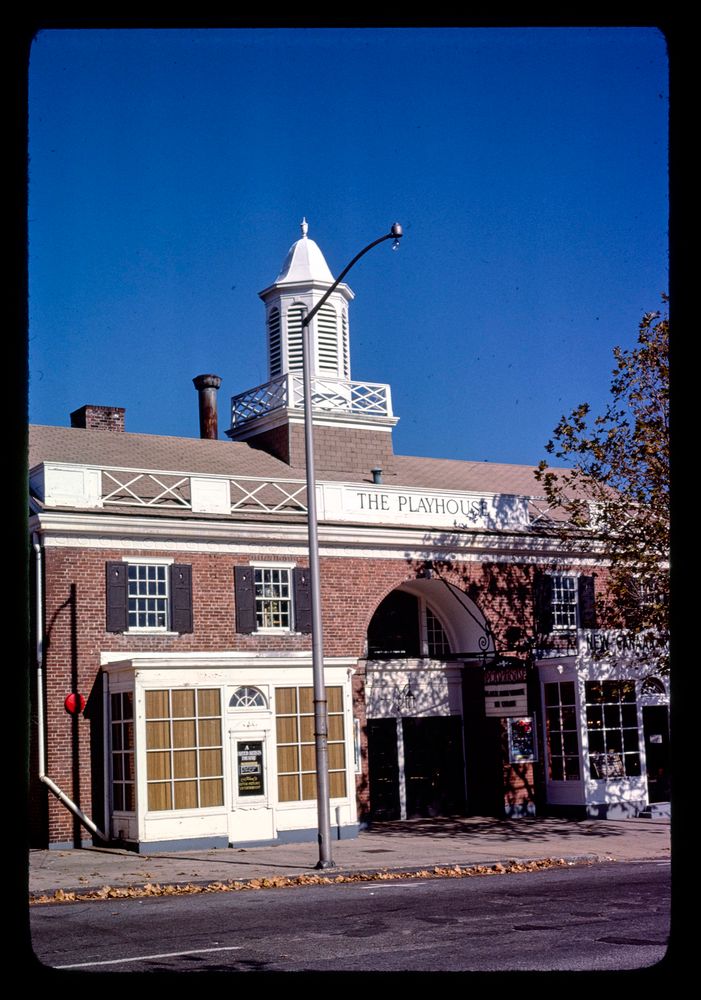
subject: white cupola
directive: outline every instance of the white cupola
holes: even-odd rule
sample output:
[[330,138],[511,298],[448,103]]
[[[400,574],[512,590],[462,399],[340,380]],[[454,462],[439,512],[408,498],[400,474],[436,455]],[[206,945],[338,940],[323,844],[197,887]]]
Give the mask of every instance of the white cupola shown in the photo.
[[[266,321],[269,376],[271,380],[290,373],[302,371],[302,318],[312,309],[334,282],[333,276],[318,245],[308,237],[308,224],[304,218],[301,224],[301,237],[290,248],[281,269],[274,283],[259,293],[266,307]],[[354,296],[348,285],[341,283],[311,321],[312,363],[312,376],[324,378],[350,379],[348,304]]]
[[390,386],[384,383],[350,380],[348,307],[354,296],[348,284],[336,282],[317,244],[309,238],[306,219],[301,222],[301,237],[291,246],[275,282],[258,294],[265,304],[269,381],[233,396],[231,402],[231,427],[226,433],[233,441],[246,441],[298,469],[306,463],[302,321],[324,300],[309,322],[311,348],[310,373],[315,449],[320,468],[346,472],[351,468],[369,476],[372,469],[392,470],[393,458],[392,431],[399,419],[393,415]]

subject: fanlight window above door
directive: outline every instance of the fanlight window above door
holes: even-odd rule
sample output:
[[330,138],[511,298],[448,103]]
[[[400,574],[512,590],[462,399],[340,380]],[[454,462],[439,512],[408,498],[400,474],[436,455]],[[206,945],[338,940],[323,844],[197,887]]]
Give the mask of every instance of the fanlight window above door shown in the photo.
[[267,708],[267,703],[265,697],[259,689],[252,687],[242,686],[235,691],[230,700],[229,707],[233,709]]

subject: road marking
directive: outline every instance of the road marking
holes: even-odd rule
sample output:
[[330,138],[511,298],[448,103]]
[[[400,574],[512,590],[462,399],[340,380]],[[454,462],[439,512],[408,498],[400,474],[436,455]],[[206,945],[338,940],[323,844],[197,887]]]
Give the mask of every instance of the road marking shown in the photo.
[[237,950],[241,950],[243,946],[227,946],[214,948],[196,949],[170,953],[165,953],[137,956],[130,958],[126,958],[79,963],[57,966],[53,966],[58,969],[67,969],[94,966],[114,965],[134,962],[173,957],[179,957],[187,955],[225,951]]
[[407,888],[413,888],[425,885],[427,883],[419,882],[409,882],[405,883],[381,884],[375,883],[371,885],[364,885],[360,887],[367,890],[374,891],[378,889]]

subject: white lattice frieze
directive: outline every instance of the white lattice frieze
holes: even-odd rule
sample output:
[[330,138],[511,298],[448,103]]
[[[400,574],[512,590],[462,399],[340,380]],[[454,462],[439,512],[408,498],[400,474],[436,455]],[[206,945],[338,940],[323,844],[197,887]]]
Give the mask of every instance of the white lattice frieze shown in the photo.
[[203,477],[144,472],[102,469],[103,491],[101,501],[104,506],[123,506],[183,508],[202,513],[231,513],[306,514],[306,482],[301,480],[274,480],[249,477]]
[[157,507],[171,507],[190,508],[190,476],[163,476],[148,472],[143,472],[134,474],[122,473],[112,470],[102,470],[103,484],[102,503],[106,505]]
[[231,480],[231,512],[252,512],[306,514],[306,483],[301,481],[263,481],[248,479]]

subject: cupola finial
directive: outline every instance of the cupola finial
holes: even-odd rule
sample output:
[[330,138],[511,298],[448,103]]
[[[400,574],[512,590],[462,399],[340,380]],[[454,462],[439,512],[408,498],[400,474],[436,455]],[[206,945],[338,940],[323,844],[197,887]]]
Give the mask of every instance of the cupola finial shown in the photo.
[[302,236],[306,238],[308,231],[308,225],[305,216],[300,225]]

